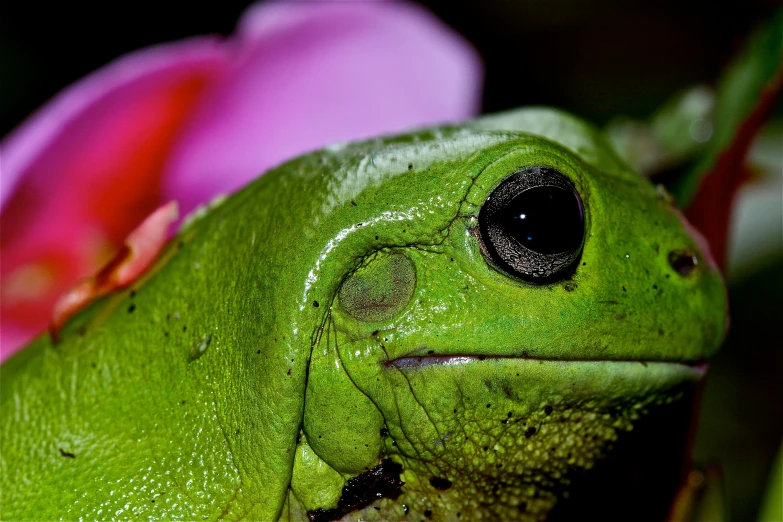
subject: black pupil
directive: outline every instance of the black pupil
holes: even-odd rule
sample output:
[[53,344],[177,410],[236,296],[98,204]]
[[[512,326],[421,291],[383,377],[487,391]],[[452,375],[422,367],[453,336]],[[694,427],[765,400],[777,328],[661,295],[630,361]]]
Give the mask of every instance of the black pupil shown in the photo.
[[583,216],[580,201],[574,192],[551,186],[540,186],[526,190],[514,198],[496,217],[496,222],[513,238],[528,249],[541,254],[556,254],[575,249],[581,244],[583,233]]

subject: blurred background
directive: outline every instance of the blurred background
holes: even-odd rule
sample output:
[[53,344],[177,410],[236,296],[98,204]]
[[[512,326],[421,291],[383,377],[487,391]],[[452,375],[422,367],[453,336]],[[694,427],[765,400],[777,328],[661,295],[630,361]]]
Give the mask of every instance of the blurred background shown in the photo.
[[[485,63],[483,112],[493,112],[522,105],[543,104],[561,107],[603,126],[618,116],[643,120],[675,93],[695,84],[712,85],[751,30],[771,14],[780,3],[769,0],[732,0],[724,2],[669,0],[654,2],[552,0],[544,1],[484,0],[480,2],[421,2],[475,46]],[[753,521],[783,429],[783,330],[780,325],[783,300],[783,209],[781,107],[754,149],[755,176],[741,195],[732,230],[729,279],[732,312],[730,337],[712,366],[704,397],[695,453],[697,463],[719,463],[723,471],[732,521]],[[66,1],[44,5],[33,2],[5,2],[0,9],[0,132],[3,136],[64,87],[129,51],[199,34],[230,34],[249,1],[225,0],[206,9],[148,1],[78,5]]]

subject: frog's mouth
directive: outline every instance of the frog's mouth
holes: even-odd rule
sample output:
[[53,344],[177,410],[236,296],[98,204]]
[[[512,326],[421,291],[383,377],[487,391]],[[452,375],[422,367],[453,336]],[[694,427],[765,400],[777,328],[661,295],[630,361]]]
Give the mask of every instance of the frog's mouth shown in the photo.
[[476,362],[498,360],[511,361],[515,360],[537,362],[541,364],[596,364],[605,365],[609,364],[620,365],[637,364],[645,367],[662,365],[687,368],[697,377],[703,376],[708,368],[708,363],[703,360],[690,361],[674,360],[660,360],[596,359],[570,359],[546,357],[536,357],[525,355],[515,356],[469,355],[462,354],[452,355],[429,354],[420,356],[403,356],[383,363],[387,367],[394,367],[401,370],[412,370],[421,369],[432,366],[455,366],[476,363]]

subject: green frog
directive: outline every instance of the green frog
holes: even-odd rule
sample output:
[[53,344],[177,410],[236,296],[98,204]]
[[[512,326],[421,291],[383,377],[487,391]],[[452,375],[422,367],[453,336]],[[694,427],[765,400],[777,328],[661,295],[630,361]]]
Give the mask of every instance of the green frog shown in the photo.
[[605,520],[626,497],[644,503],[661,475],[677,489],[693,395],[725,333],[726,299],[722,279],[703,246],[667,196],[620,160],[599,130],[571,115],[548,108],[526,108],[466,123],[326,148],[290,161],[270,171],[236,193],[197,212],[163,251],[154,266],[125,288],[99,298],[68,320],[55,336],[44,334],[2,366],[2,514],[4,519],[184,518],[194,520],[554,520],[594,511]]

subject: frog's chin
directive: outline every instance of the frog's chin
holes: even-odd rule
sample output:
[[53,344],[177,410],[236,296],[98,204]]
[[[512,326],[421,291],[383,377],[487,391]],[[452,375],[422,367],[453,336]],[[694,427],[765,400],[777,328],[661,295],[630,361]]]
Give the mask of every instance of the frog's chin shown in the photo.
[[699,379],[705,375],[708,368],[708,363],[704,361],[650,360],[593,359],[565,359],[523,356],[454,355],[442,355],[432,354],[423,356],[403,356],[384,363],[388,367],[394,367],[401,370],[412,370],[421,369],[431,366],[454,366],[472,364],[484,361],[502,360],[506,361],[535,362],[544,365],[564,366],[566,367],[574,365],[585,366],[606,366],[616,369],[622,366],[639,366],[659,369],[668,368],[689,374],[694,378]]

